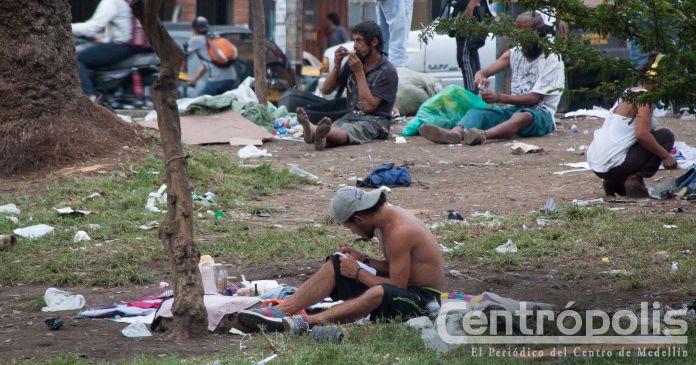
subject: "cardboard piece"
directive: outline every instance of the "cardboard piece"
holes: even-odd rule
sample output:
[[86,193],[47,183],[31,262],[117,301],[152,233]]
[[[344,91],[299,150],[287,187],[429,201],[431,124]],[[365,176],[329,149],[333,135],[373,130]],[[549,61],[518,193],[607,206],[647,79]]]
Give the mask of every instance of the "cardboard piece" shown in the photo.
[[[208,144],[218,144],[245,145],[250,144],[261,145],[263,140],[271,139],[274,136],[261,127],[248,120],[238,113],[231,110],[227,110],[220,113],[211,115],[193,115],[181,116],[182,142],[189,145]],[[157,120],[150,121],[138,122],[141,126],[158,129]]]

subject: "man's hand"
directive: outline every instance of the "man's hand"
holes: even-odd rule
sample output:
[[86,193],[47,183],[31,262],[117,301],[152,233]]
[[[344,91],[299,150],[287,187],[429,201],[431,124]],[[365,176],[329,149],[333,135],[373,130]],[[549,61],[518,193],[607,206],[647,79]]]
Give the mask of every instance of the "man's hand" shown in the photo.
[[351,255],[347,254],[346,257],[339,257],[340,263],[340,272],[342,276],[352,279],[355,279],[356,270],[358,269],[359,265],[355,258]]
[[474,84],[480,86],[484,89],[488,89],[489,85],[489,81],[487,77],[480,71],[477,71],[474,76]]
[[665,169],[676,169],[678,164],[677,165],[677,161],[670,155],[669,157],[663,160],[662,161],[663,165]]
[[195,87],[197,83],[195,80],[190,80],[189,79],[188,84],[190,87]]
[[340,69],[341,64],[344,57],[350,54],[350,53],[345,47],[341,46],[335,52],[334,65],[336,69]]
[[484,101],[488,103],[497,103],[500,101],[500,97],[498,93],[487,89],[481,92],[481,96]]
[[337,250],[338,251],[345,254],[349,256],[351,256],[362,262],[366,261],[365,260],[365,254],[364,254],[347,244],[343,243],[342,243],[338,245]]
[[364,71],[362,62],[356,54],[353,53],[349,55],[348,60],[348,65],[355,75],[356,74],[361,73]]

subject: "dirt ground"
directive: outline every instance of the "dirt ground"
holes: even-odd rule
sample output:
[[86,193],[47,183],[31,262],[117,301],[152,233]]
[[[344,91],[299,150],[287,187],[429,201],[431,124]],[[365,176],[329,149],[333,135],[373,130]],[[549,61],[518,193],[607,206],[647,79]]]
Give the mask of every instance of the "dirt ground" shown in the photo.
[[[448,210],[460,211],[467,218],[471,213],[488,211],[503,215],[525,214],[539,209],[549,197],[568,205],[572,199],[592,199],[603,195],[600,180],[589,171],[560,176],[552,175],[554,171],[570,169],[559,163],[584,161],[585,157],[566,152],[567,148],[590,144],[592,131],[600,126],[602,120],[566,120],[557,133],[541,138],[524,139],[523,141],[543,147],[544,153],[513,155],[505,142],[496,142],[477,147],[436,145],[419,137],[409,138],[407,144],[396,144],[393,140],[362,146],[350,146],[316,153],[311,146],[296,142],[280,141],[264,145],[274,156],[268,160],[278,167],[295,164],[318,176],[322,183],[272,196],[258,203],[280,209],[269,218],[252,218],[281,225],[291,231],[304,224],[323,222],[327,214],[328,201],[340,185],[355,185],[351,177],[364,177],[379,163],[409,164],[414,183],[411,187],[394,188],[388,197],[393,203],[415,211],[427,223],[444,220]],[[128,339],[118,332],[126,325],[106,320],[85,320],[69,319],[77,313],[59,313],[67,322],[60,331],[48,331],[43,321],[55,315],[34,311],[17,311],[16,305],[42,295],[46,288],[42,286],[0,287],[0,362],[10,359],[33,359],[49,357],[65,351],[76,351],[88,358],[116,361],[138,354],[161,356],[176,353],[183,355],[208,354],[218,349],[239,349],[239,337],[212,335],[183,344],[168,342],[160,334],[144,339]],[[587,271],[589,263],[579,259],[546,263],[543,270],[496,272],[482,267],[473,257],[448,262],[446,270],[459,269],[465,277],[446,277],[445,290],[473,293],[489,291],[514,298],[563,304],[570,300],[579,301],[581,306],[615,308],[658,297],[664,303],[684,303],[681,287],[666,287],[655,290],[620,290],[598,278],[588,278],[558,286],[553,279],[577,267]],[[259,265],[242,268],[249,280],[274,278],[291,285],[298,285],[319,266],[319,262],[290,262]],[[89,306],[136,300],[141,295],[157,291],[154,285],[114,288],[66,288],[86,295]],[[678,203],[671,201],[644,201],[630,204],[607,204],[626,208],[623,214],[648,211],[657,214],[672,214]],[[696,123],[667,119],[660,124],[672,129],[680,140],[696,146]],[[4,192],[16,191],[19,185],[26,191],[38,188],[47,179],[34,175],[11,178],[0,190]],[[123,156],[109,160],[99,160],[100,168],[69,173],[96,173],[118,169]],[[647,183],[678,175],[678,171],[661,171]],[[226,146],[215,147],[236,156],[238,148]],[[573,135],[568,128],[575,123],[581,131]],[[690,203],[686,203],[690,213],[696,208]],[[60,174],[49,179],[61,179]]]

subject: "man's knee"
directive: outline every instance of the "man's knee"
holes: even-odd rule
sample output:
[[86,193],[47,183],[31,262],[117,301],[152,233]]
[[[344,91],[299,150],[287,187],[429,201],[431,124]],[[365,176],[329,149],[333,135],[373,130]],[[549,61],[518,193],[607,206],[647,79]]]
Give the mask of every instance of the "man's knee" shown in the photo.
[[371,303],[378,305],[381,303],[384,295],[384,289],[382,285],[376,285],[367,290],[362,296]]
[[532,123],[534,118],[531,112],[519,112],[515,113],[511,119],[519,128],[520,129],[526,127]]

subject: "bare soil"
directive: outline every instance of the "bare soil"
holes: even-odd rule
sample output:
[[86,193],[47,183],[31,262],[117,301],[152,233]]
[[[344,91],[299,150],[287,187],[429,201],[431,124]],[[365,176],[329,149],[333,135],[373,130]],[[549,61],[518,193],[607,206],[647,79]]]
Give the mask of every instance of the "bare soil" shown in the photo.
[[[268,160],[278,167],[293,163],[318,176],[323,183],[286,191],[257,203],[280,209],[269,218],[253,217],[254,221],[281,225],[291,231],[304,224],[325,223],[328,201],[339,186],[356,184],[350,177],[365,177],[378,163],[391,162],[409,165],[414,182],[410,187],[394,188],[389,196],[391,202],[414,211],[426,223],[444,220],[448,210],[460,211],[465,217],[474,212],[490,211],[502,215],[526,214],[539,209],[549,197],[568,205],[572,199],[589,199],[603,196],[600,180],[589,171],[560,176],[552,175],[554,171],[570,169],[559,163],[584,161],[585,157],[566,152],[567,148],[590,144],[592,130],[600,126],[601,120],[570,120],[555,133],[545,137],[520,140],[543,147],[544,153],[513,155],[505,142],[495,142],[476,147],[435,145],[419,137],[409,138],[407,144],[396,144],[393,140],[362,146],[350,146],[315,153],[313,146],[298,142],[274,142],[263,146],[274,154]],[[142,354],[160,356],[176,353],[182,355],[209,354],[216,350],[240,348],[238,337],[212,334],[183,344],[169,342],[157,333],[151,338],[129,339],[119,333],[125,324],[104,320],[69,320],[75,313],[59,313],[67,321],[60,331],[49,331],[43,321],[55,315],[34,311],[18,311],[15,305],[43,295],[46,288],[41,286],[0,287],[0,363],[9,359],[36,359],[50,357],[65,351],[76,351],[87,358],[116,361]],[[472,293],[490,291],[509,297],[564,305],[569,301],[578,301],[579,306],[611,309],[634,304],[644,300],[659,300],[663,303],[679,304],[690,301],[683,287],[668,285],[631,290],[617,288],[612,282],[590,277],[573,280],[562,279],[565,273],[572,271],[591,272],[593,263],[582,257],[572,260],[547,260],[542,269],[529,268],[513,272],[503,272],[490,269],[472,257],[447,262],[446,272],[454,268],[464,273],[462,278],[446,277],[445,290]],[[269,263],[238,268],[249,280],[277,278],[290,285],[300,285],[322,262],[301,261]],[[114,288],[66,288],[85,295],[89,306],[129,301],[158,290],[154,285]],[[656,215],[675,214],[676,201],[651,201],[606,204],[627,208],[621,214],[652,213]],[[696,146],[696,123],[667,119],[660,124],[673,130],[679,140]],[[37,190],[47,179],[60,181],[63,177],[49,176],[14,177],[12,187],[5,185],[0,191],[6,194],[24,188]],[[90,174],[120,169],[120,157],[87,162],[80,167],[103,165],[86,171],[68,170],[70,174]],[[648,184],[660,179],[677,176],[679,171],[660,171]],[[215,146],[235,157],[238,148]],[[582,132],[572,135],[567,127],[575,123]],[[682,203],[691,213],[696,207],[691,203]]]

